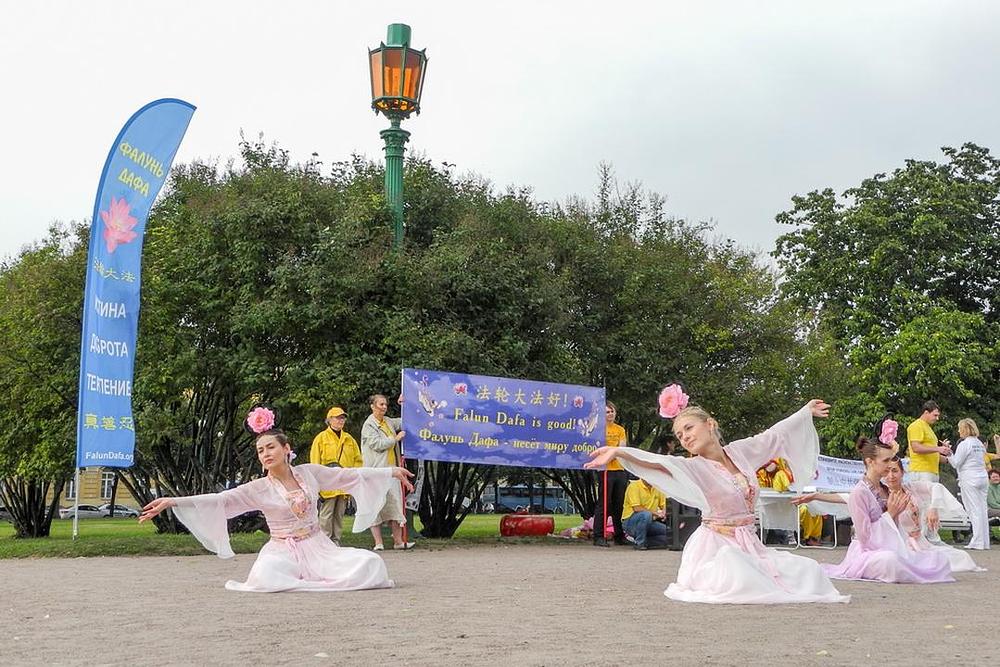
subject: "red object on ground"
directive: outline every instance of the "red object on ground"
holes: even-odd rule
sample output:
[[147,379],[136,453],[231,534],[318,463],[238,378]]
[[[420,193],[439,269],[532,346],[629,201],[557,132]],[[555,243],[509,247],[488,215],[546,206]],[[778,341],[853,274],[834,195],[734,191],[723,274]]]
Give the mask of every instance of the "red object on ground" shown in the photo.
[[553,516],[533,515],[504,515],[500,521],[500,534],[505,537],[514,536],[543,536],[554,532],[554,520]]

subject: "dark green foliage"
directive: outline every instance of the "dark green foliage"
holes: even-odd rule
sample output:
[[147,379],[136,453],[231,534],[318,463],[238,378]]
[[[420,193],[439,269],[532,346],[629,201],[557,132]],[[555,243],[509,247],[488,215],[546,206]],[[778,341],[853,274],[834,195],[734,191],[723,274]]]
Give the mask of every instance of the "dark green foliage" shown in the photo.
[[[147,227],[134,401],[138,441],[136,465],[121,478],[137,498],[211,492],[259,474],[251,439],[240,427],[247,410],[259,400],[276,406],[302,461],[329,405],[339,404],[349,412],[348,430],[356,435],[368,410],[366,397],[374,391],[396,397],[401,368],[407,366],[605,386],[634,444],[648,443],[666,424],[655,414],[656,394],[666,382],[681,380],[695,401],[716,412],[730,437],[750,434],[795,409],[818,385],[807,361],[823,362],[799,343],[796,311],[778,298],[775,275],[751,253],[707,238],[710,228],[666,217],[663,199],[633,186],[619,186],[604,167],[596,201],[546,207],[522,190],[497,191],[488,183],[421,160],[410,160],[406,172],[406,244],[401,254],[391,252],[390,215],[382,195],[382,170],[358,157],[324,172],[319,162],[291,166],[284,151],[258,143],[243,143],[242,166],[187,165],[174,169],[171,187],[156,206]],[[463,499],[476,496],[498,473],[491,467],[432,464],[420,512],[426,535],[450,536],[464,517]],[[66,394],[59,457],[52,458],[47,479],[63,479],[71,470],[82,264],[62,284],[76,328],[58,329],[66,350],[59,355],[55,395]],[[569,487],[582,513],[593,511],[591,475],[557,475],[554,481]],[[5,270],[9,280],[32,257],[25,254]],[[45,311],[55,297],[37,294],[35,307]],[[160,530],[178,530],[167,517],[159,517]]]
[[945,438],[961,417],[973,417],[985,433],[1000,426],[997,401],[1000,258],[1000,162],[985,149],[968,143],[960,149],[945,148],[946,163],[911,160],[890,175],[879,174],[846,191],[840,199],[829,189],[794,198],[792,209],[778,216],[778,221],[797,228],[779,239],[775,255],[786,276],[785,292],[804,308],[815,314],[813,325],[824,332],[846,361],[847,382],[824,429],[837,451],[846,452],[854,438],[887,412],[897,415],[903,426],[919,414],[919,407],[927,398],[939,401],[945,414],[938,431]]

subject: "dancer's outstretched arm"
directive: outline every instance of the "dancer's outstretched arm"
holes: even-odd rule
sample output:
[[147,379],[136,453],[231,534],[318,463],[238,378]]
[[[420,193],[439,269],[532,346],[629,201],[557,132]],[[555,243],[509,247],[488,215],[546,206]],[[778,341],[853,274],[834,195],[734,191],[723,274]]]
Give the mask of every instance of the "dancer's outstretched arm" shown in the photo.
[[844,499],[842,495],[836,493],[816,492],[802,494],[789,500],[789,502],[796,505],[806,504],[815,500],[833,503],[843,504],[847,504],[847,500]]
[[614,459],[620,460],[624,468],[633,474],[645,480],[671,498],[683,504],[705,510],[709,507],[698,481],[698,474],[692,470],[693,459],[674,456],[654,454],[640,449],[625,447],[602,447],[591,453],[592,460],[584,464],[587,469],[601,469]]
[[175,515],[203,545],[207,549],[217,554],[221,558],[230,558],[234,556],[229,539],[227,519],[249,512],[260,509],[259,486],[252,482],[218,493],[173,498],[169,497],[157,498],[145,506],[139,518],[140,522],[151,519],[169,508],[173,508]]
[[826,418],[829,414],[830,406],[820,399],[814,399],[793,414],[758,435],[730,443],[726,449],[731,453],[738,453],[744,457],[749,465],[755,469],[776,458],[783,458],[788,462],[793,474],[793,488],[799,488],[810,480],[814,474],[819,453],[819,438],[813,423],[813,418]]
[[613,460],[617,458],[628,461],[638,468],[664,473],[671,477],[671,471],[661,463],[643,458],[639,458],[629,447],[611,447],[603,446],[590,453],[591,460],[584,464],[585,469],[603,469]]

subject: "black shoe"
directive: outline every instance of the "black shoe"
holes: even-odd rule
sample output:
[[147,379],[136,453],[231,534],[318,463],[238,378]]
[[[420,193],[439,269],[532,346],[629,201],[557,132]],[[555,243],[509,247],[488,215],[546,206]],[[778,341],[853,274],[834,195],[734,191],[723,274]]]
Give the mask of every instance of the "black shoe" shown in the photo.
[[624,546],[629,544],[629,543],[624,537],[618,538],[620,537],[615,537],[614,540],[614,544],[618,546]]
[[632,546],[636,550],[648,550],[648,546],[644,544],[641,545],[637,543]]
[[602,538],[598,538],[594,540],[594,546],[601,547],[610,547],[610,545],[606,539]]

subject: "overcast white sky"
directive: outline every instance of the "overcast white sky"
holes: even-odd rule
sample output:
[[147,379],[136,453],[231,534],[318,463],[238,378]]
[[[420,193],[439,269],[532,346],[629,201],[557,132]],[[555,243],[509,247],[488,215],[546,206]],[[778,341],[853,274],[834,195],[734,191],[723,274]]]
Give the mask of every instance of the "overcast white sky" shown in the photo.
[[101,167],[120,126],[140,106],[159,97],[180,97],[198,106],[176,162],[234,156],[241,131],[276,141],[301,161],[315,151],[328,163],[356,153],[381,156],[379,132],[387,123],[371,113],[366,49],[384,39],[387,23],[410,23],[416,48],[426,48],[430,60],[421,115],[403,124],[413,133],[409,147],[503,185],[529,185],[543,201],[594,193],[599,162],[611,162],[621,180],[637,180],[667,196],[671,215],[717,222],[719,233],[766,252],[783,230],[772,221],[792,195],[827,186],[842,190],[875,173],[893,169],[909,157],[939,159],[939,147],[973,141],[1000,151],[1000,2],[896,0],[818,3],[796,1],[526,2],[346,2],[178,1],[164,2],[5,2],[0,10],[0,128],[0,257],[43,235],[51,221],[89,218]]

